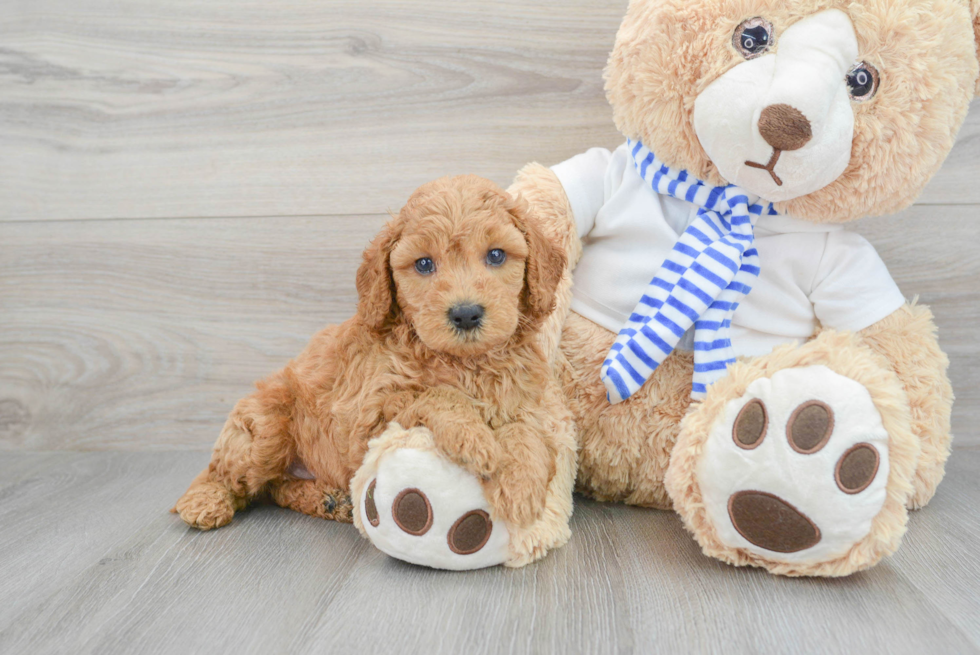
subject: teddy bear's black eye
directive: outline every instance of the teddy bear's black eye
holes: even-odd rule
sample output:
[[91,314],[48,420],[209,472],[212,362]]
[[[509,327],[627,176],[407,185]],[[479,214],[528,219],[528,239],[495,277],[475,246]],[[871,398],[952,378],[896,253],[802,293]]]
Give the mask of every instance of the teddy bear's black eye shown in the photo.
[[745,21],[738,26],[733,37],[733,45],[740,54],[748,60],[762,55],[772,47],[775,35],[772,24],[763,18],[757,17]]
[[418,259],[415,263],[415,268],[418,273],[422,275],[428,275],[434,272],[435,268],[434,262],[431,258],[426,257]]
[[853,67],[848,73],[846,79],[849,94],[851,99],[858,102],[868,100],[874,96],[878,89],[880,78],[879,74],[876,68],[866,62],[861,62]]
[[488,265],[493,266],[500,266],[506,261],[506,253],[501,249],[491,249],[488,253],[486,259]]

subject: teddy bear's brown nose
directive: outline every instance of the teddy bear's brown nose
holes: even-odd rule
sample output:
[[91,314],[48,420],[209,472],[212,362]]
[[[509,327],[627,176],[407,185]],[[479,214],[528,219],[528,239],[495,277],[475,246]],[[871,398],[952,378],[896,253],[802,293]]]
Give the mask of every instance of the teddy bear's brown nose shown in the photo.
[[774,148],[781,151],[793,151],[801,149],[812,139],[812,128],[808,119],[798,109],[786,104],[775,104],[767,107],[762,111],[758,125],[761,136]]

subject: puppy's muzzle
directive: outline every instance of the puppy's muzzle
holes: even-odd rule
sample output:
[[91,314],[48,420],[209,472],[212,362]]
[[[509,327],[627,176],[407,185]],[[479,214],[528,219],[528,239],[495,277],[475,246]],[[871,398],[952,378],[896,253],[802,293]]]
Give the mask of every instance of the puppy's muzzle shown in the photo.
[[463,331],[471,331],[480,327],[485,313],[485,309],[482,305],[474,304],[458,304],[449,309],[448,314],[450,323],[458,330]]

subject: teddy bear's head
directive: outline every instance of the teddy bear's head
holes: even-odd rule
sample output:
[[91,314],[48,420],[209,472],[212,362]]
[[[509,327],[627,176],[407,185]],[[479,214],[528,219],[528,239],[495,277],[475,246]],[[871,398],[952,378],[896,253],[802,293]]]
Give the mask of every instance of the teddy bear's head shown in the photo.
[[606,87],[618,128],[628,137],[641,140],[666,163],[714,184],[734,183],[776,204],[780,211],[815,222],[838,222],[901,210],[914,201],[950,151],[973,97],[980,92],[980,0],[632,0],[606,71]]

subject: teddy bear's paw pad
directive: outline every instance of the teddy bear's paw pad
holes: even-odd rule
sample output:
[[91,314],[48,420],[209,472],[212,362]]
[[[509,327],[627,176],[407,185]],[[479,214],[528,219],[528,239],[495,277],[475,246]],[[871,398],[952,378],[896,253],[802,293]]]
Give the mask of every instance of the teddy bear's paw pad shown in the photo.
[[417,489],[405,489],[398,494],[392,505],[392,518],[401,530],[411,535],[422,536],[432,527],[433,515],[431,505],[424,493]]
[[441,569],[466,570],[498,565],[507,560],[510,536],[506,524],[491,521],[490,509],[479,482],[473,475],[430,450],[401,448],[383,456],[379,463],[376,475],[364,489],[359,510],[368,537],[375,546],[392,557],[412,563]]
[[860,493],[869,487],[876,477],[881,460],[877,450],[869,444],[858,444],[845,453],[837,463],[836,478],[838,486],[844,493],[853,494]]
[[493,526],[488,513],[482,510],[472,510],[464,515],[454,523],[448,534],[447,541],[451,551],[461,555],[467,555],[475,553],[482,549],[487,543],[492,534]]
[[771,377],[753,381],[742,398],[730,401],[709,435],[696,473],[709,519],[725,546],[743,549],[768,560],[790,563],[817,563],[838,558],[869,534],[873,521],[885,503],[888,472],[888,437],[869,392],[859,383],[820,366],[780,370]]
[[777,496],[768,493],[753,491],[740,491],[732,495],[729,500],[729,515],[733,524],[740,534],[752,543],[768,550],[781,553],[793,553],[809,548],[820,542],[822,536],[818,527],[807,517],[794,507]]

